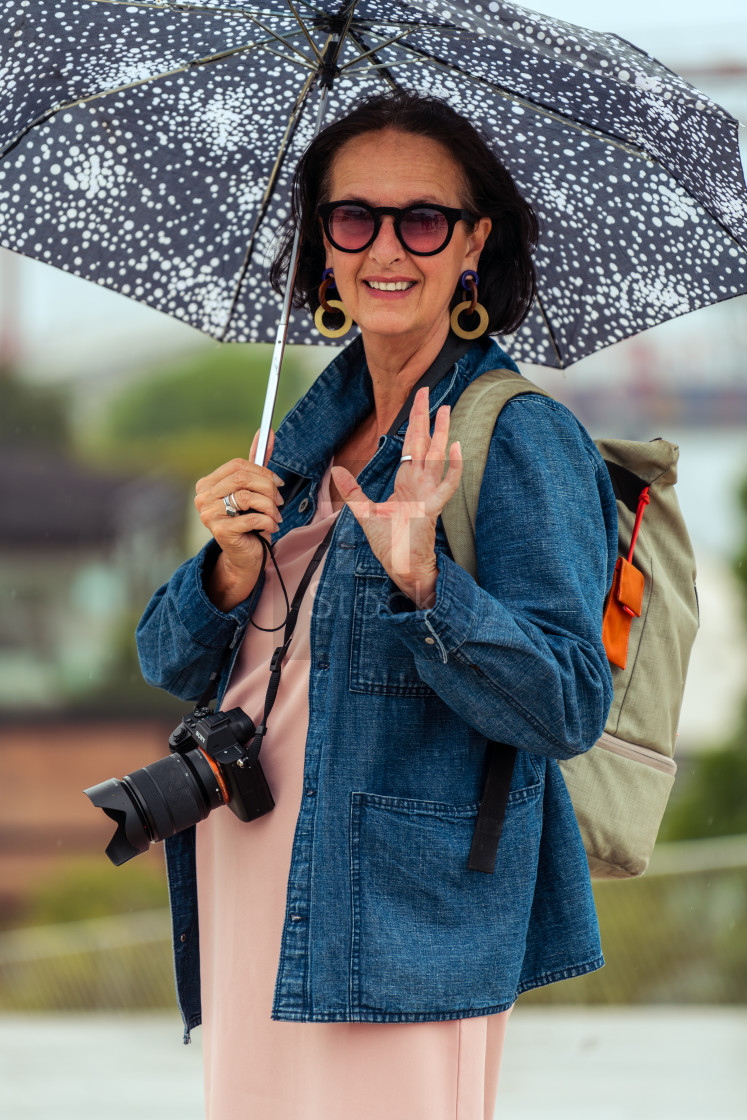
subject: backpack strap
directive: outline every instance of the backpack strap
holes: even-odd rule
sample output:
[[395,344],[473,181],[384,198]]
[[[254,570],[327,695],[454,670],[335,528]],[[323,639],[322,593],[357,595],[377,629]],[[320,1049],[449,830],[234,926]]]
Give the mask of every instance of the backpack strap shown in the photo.
[[[505,404],[516,396],[531,393],[549,397],[547,393],[510,369],[495,369],[477,377],[464,391],[451,412],[449,444],[460,440],[464,464],[459,487],[442,511],[441,518],[454,560],[476,579],[475,524],[481,485],[495,424]],[[517,747],[490,741],[487,746],[487,774],[468,861],[468,869],[493,874],[510,789]]]

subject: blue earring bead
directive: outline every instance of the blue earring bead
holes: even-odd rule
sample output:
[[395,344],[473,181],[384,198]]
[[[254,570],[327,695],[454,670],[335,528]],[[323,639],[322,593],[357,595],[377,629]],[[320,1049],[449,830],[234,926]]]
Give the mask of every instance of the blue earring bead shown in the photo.
[[461,286],[465,291],[469,290],[470,284],[470,280],[475,286],[479,285],[479,275],[474,270],[467,270],[460,276],[460,282]]

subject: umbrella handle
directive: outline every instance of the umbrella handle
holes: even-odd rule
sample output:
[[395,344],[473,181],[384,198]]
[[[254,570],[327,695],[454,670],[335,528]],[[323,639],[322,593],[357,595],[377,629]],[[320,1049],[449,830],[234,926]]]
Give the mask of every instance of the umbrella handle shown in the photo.
[[[288,330],[291,303],[297,270],[300,239],[300,228],[296,228],[291,252],[280,320],[278,325],[270,368],[254,464],[264,466],[273,415],[276,403],[281,368]],[[321,128],[327,104],[328,85],[322,84],[320,99],[312,140],[317,136]]]

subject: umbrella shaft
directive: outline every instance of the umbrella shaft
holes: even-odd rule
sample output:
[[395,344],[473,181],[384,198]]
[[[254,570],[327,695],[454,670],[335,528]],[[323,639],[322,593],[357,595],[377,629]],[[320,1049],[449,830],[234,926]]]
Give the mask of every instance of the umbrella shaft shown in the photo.
[[[280,372],[285,347],[297,267],[300,239],[300,227],[297,227],[293,241],[280,320],[278,325],[270,369],[255,458],[256,465],[264,465],[278,389]],[[317,114],[312,140],[318,135],[322,125],[327,103],[328,86],[322,85]]]

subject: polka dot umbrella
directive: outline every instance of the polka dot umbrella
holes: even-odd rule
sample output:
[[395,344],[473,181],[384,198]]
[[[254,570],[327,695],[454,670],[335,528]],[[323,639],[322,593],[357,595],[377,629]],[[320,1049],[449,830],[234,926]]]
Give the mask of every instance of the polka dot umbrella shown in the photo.
[[[747,291],[747,192],[739,158],[736,122],[726,111],[658,62],[617,36],[592,32],[499,0],[203,0],[199,3],[146,0],[0,0],[0,244],[124,293],[219,339],[262,342],[274,338],[282,303],[269,289],[266,267],[288,211],[290,176],[317,123],[322,74],[326,76],[326,120],[335,119],[359,97],[399,85],[444,97],[485,132],[540,216],[539,297],[529,318],[509,342],[514,357],[559,368],[666,319]],[[306,312],[290,313],[288,339],[293,342],[321,342]]]

